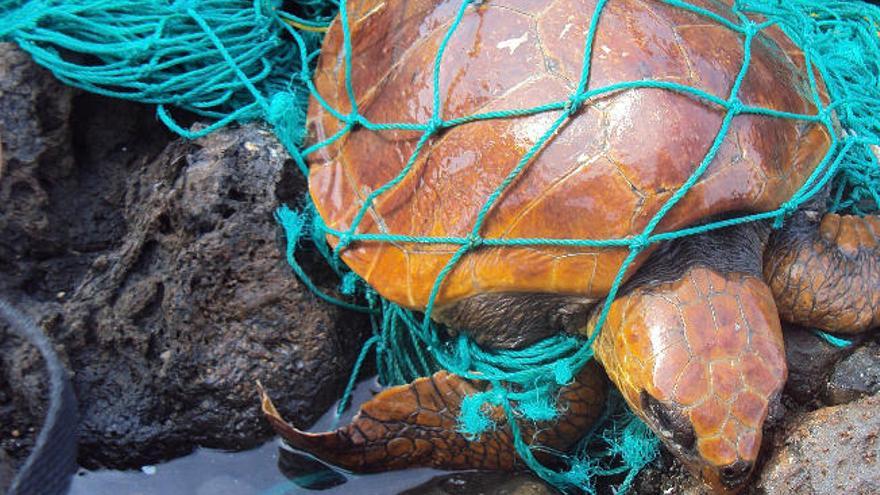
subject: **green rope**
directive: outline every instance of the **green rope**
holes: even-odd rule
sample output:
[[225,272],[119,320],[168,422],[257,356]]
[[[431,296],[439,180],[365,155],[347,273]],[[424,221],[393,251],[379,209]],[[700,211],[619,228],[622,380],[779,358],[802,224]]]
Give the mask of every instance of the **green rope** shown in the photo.
[[[0,0],[0,39],[12,40],[65,83],[102,95],[156,104],[158,118],[178,134],[191,138],[202,136],[230,123],[262,119],[272,122],[278,116],[271,113],[270,95],[285,94],[296,102],[286,107],[301,113],[309,97],[305,82],[296,79],[311,73],[302,70],[314,57],[320,42],[320,33],[303,33],[299,38],[305,44],[308,56],[291,50],[278,17],[281,0],[30,0]],[[196,133],[182,128],[171,115],[168,106],[181,108],[214,122]],[[319,18],[332,12],[333,2],[301,2],[303,15]],[[278,134],[295,137],[284,142],[291,150],[302,139],[303,114]]]
[[[738,34],[743,44],[743,59],[737,78],[726,98],[684,84],[646,79],[622,82],[598,88],[589,87],[593,46],[608,0],[598,1],[583,43],[584,51],[577,87],[569,97],[528,108],[486,112],[444,120],[439,70],[448,45],[472,5],[461,0],[432,62],[432,113],[427,122],[372,122],[360,113],[351,75],[353,63],[347,4],[329,0],[298,0],[282,5],[281,0],[0,0],[0,39],[12,40],[66,83],[99,94],[157,104],[157,117],[178,134],[194,139],[230,123],[261,119],[270,123],[302,174],[309,175],[307,157],[358,128],[368,131],[401,130],[423,133],[398,174],[368,195],[346,230],[329,229],[310,202],[296,210],[282,206],[275,216],[287,235],[287,261],[306,287],[326,301],[368,315],[374,332],[360,353],[340,405],[348,404],[354,382],[369,353],[373,351],[382,383],[399,384],[441,369],[494,385],[491,390],[464,399],[459,430],[472,438],[497,426],[485,413],[490,405],[503,408],[520,458],[541,477],[563,490],[573,486],[593,494],[597,476],[618,477],[620,493],[629,489],[637,472],[656,456],[658,442],[615,394],[602,421],[572,453],[551,452],[567,466],[559,472],[539,463],[533,453],[547,448],[525,442],[517,421],[546,421],[556,417],[555,399],[559,392],[593,356],[592,345],[604,324],[631,262],[651,244],[753,221],[772,221],[777,229],[800,204],[830,185],[829,209],[864,214],[880,211],[880,167],[870,147],[880,145],[880,9],[859,1],[773,0],[738,0],[734,7],[735,21],[681,0],[656,0],[691,12]],[[614,93],[649,88],[675,92],[724,112],[724,118],[703,159],[638,235],[605,239],[485,238],[481,233],[488,214],[558,130],[595,99]],[[587,341],[562,334],[517,351],[486,351],[464,336],[449,340],[431,318],[435,300],[446,278],[460,260],[476,248],[515,246],[625,248],[628,252],[603,303],[595,331]],[[376,200],[406,178],[433,136],[446,129],[478,121],[516,118],[550,112],[560,113],[483,203],[467,235],[438,238],[383,231],[376,233],[358,232],[359,225]],[[657,232],[658,225],[702,177],[724,141],[735,116],[758,115],[822,125],[833,139],[828,153],[791,198],[775,209],[667,232]],[[358,241],[453,245],[457,247],[434,281],[424,313],[419,315],[384,299],[343,264],[338,254]],[[744,104],[737,95],[751,63],[752,46],[760,32],[778,25],[804,52],[814,114],[799,114]],[[345,90],[350,110],[345,112],[330,105],[318,92],[311,78],[322,36],[336,14],[342,33]],[[340,279],[339,296],[320,290],[294,256],[304,241],[314,245]],[[305,110],[310,99],[345,125],[322,142],[303,147]],[[170,113],[173,106],[211,120],[207,127],[196,131],[183,128]],[[823,106],[813,68],[821,75],[832,101]],[[327,235],[340,239],[334,250],[326,243]],[[818,334],[836,346],[845,340]]]
[[823,331],[819,329],[811,329],[812,332],[819,338],[831,345],[838,348],[844,348],[848,347],[852,345],[852,341],[837,337],[829,333]]

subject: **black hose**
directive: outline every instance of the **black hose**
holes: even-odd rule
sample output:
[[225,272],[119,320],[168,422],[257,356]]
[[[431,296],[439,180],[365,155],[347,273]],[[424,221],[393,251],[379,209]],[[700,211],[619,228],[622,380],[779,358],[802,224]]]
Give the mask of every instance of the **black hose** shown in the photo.
[[67,372],[60,362],[48,338],[33,321],[10,305],[7,301],[0,299],[0,318],[8,321],[11,331],[36,347],[42,356],[49,378],[49,403],[48,410],[32,451],[12,482],[8,495],[63,495],[68,491],[71,477],[76,471],[78,412],[76,400]]

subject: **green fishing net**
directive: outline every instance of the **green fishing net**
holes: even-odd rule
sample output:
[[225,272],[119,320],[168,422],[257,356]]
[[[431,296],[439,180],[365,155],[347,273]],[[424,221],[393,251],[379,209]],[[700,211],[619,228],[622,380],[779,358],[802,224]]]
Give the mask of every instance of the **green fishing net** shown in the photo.
[[[472,379],[491,381],[492,389],[464,400],[459,430],[474,438],[493,426],[486,406],[500,406],[506,411],[519,457],[541,477],[561,489],[573,488],[594,493],[598,477],[609,477],[621,492],[629,488],[639,470],[656,456],[659,441],[627,410],[618,395],[613,395],[603,420],[569,453],[557,453],[563,469],[552,469],[539,463],[520,431],[516,422],[554,419],[556,394],[592,356],[591,345],[599,331],[586,340],[560,335],[515,352],[483,349],[463,335],[449,340],[431,318],[433,302],[447,275],[468,252],[487,246],[531,246],[616,247],[629,252],[601,309],[597,328],[601,329],[629,264],[651,244],[746,222],[769,220],[778,228],[798,206],[828,185],[830,210],[866,214],[880,210],[880,168],[870,146],[880,145],[880,9],[859,1],[741,0],[734,4],[735,22],[682,0],[656,0],[691,12],[738,34],[744,46],[741,69],[729,95],[720,97],[691,86],[656,80],[627,81],[603,87],[590,86],[590,64],[593,42],[608,0],[598,0],[583,45],[583,62],[576,90],[563,101],[549,101],[537,107],[486,113],[446,121],[441,113],[438,73],[444,52],[466,12],[477,7],[468,1],[451,2],[458,9],[432,64],[434,113],[426,122],[372,122],[357,112],[355,87],[345,80],[353,112],[345,114],[318,100],[344,123],[341,131],[324,142],[304,145],[304,116],[310,95],[318,96],[311,79],[323,32],[337,14],[343,33],[347,67],[352,64],[346,5],[329,0],[272,1],[149,0],[0,0],[0,38],[15,42],[66,83],[100,94],[157,104],[157,117],[185,137],[196,137],[233,122],[263,120],[271,124],[304,175],[308,175],[307,156],[350,132],[379,132],[398,129],[422,132],[420,143],[396,177],[367,196],[350,228],[342,232],[328,228],[309,202],[279,208],[277,216],[287,235],[287,257],[296,274],[322,299],[369,315],[375,331],[361,352],[349,385],[350,390],[367,355],[374,355],[382,383],[401,384],[443,368]],[[598,95],[641,88],[655,88],[682,93],[725,112],[725,118],[703,160],[638,235],[617,239],[496,239],[480,235],[488,212],[558,129]],[[430,138],[447,128],[481,120],[519,117],[550,112],[559,114],[485,201],[468,236],[442,239],[414,236],[406,232],[362,233],[357,224],[376,199],[403,180]],[[727,135],[732,119],[739,114],[758,114],[825,125],[833,140],[829,153],[794,195],[775,210],[733,218],[670,232],[657,232],[658,224],[704,174]],[[357,242],[435,243],[454,246],[456,250],[436,279],[425,312],[416,313],[389,302],[344,266],[338,257],[339,251]],[[804,52],[816,114],[799,115],[744,104],[737,95],[750,63],[752,40],[771,25],[778,25]],[[296,259],[297,251],[307,242],[320,251],[340,279],[341,298],[319,290]],[[211,121],[211,125],[195,134],[176,124],[171,108],[185,109]],[[831,98],[829,106],[821,102],[813,68],[822,76]],[[334,250],[326,243],[328,233],[341,239]]]

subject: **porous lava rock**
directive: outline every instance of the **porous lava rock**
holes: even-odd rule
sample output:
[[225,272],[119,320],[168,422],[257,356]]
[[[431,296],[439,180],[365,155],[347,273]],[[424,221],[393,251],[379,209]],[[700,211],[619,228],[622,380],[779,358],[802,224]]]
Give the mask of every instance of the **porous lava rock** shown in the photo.
[[[299,282],[285,263],[282,235],[272,215],[281,202],[298,202],[306,189],[292,162],[269,130],[253,124],[230,127],[192,142],[175,137],[160,124],[149,107],[77,92],[64,86],[10,44],[0,45],[0,135],[3,157],[0,163],[0,295],[33,317],[47,333],[71,373],[81,409],[80,462],[86,466],[133,467],[186,453],[198,445],[237,450],[257,445],[273,434],[259,411],[255,382],[261,380],[285,415],[306,426],[339,396],[366,331],[364,318],[322,302]],[[41,364],[35,351],[0,331],[0,445],[20,464],[45,411],[45,385],[38,375]],[[332,291],[334,283],[308,255],[303,260],[324,288]]]

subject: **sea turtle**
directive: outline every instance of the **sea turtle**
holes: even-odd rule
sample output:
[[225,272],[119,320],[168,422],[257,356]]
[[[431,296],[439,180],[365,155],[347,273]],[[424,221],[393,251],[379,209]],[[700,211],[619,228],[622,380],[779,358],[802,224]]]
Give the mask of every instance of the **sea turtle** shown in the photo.
[[[572,113],[489,211],[480,233],[484,238],[622,238],[636,235],[703,161],[724,119],[724,109],[704,99],[663,88],[623,89],[591,98],[581,105],[524,116],[470,121],[451,126],[448,121],[479,113],[526,108],[568,98],[579,85],[586,34],[597,6],[597,0],[488,0],[469,4],[449,41],[439,69],[441,112],[433,121],[433,61],[461,3],[453,0],[349,0],[347,4],[352,49],[350,75],[358,113],[373,122],[435,122],[432,137],[420,144],[421,130],[369,130],[337,117],[353,113],[345,80],[344,36],[338,19],[329,27],[315,73],[315,87],[336,115],[312,98],[307,121],[311,143],[323,142],[350,125],[350,132],[310,155],[310,193],[319,214],[331,228],[345,231],[368,195],[399,174],[417,147],[422,147],[408,175],[377,197],[357,232],[466,238],[488,196],[563,111]],[[875,326],[880,318],[880,267],[877,249],[880,219],[826,214],[822,193],[787,216],[781,230],[756,221],[648,246],[632,264],[594,348],[598,359],[631,408],[682,462],[717,492],[736,491],[749,479],[761,445],[763,423],[778,400],[787,375],[780,320],[837,332],[859,332]],[[437,296],[432,317],[492,348],[518,348],[558,332],[589,335],[627,250],[622,247],[498,246],[476,246],[450,271]],[[409,467],[513,469],[519,466],[508,429],[500,428],[471,441],[455,429],[462,395],[487,387],[445,372],[382,392],[365,404],[352,424],[328,433],[305,433],[284,422],[267,399],[263,404],[271,421],[289,443],[334,464],[359,472]],[[635,79],[684,83],[727,101],[744,61],[743,36],[717,21],[742,22],[728,1],[691,0],[705,12],[695,13],[659,0],[610,0],[601,12],[592,49],[588,89]],[[774,210],[789,200],[822,160],[831,145],[829,129],[817,122],[738,113],[707,171],[657,227],[661,233],[748,213]],[[386,298],[414,310],[424,310],[435,279],[459,245],[365,242],[347,243],[340,253],[346,264]],[[816,114],[803,54],[778,27],[768,27],[753,38],[748,68],[734,102],[799,114]],[[559,450],[572,445],[598,415],[605,395],[604,374],[590,364],[560,393],[561,420],[546,424],[524,424],[526,438]],[[817,73],[817,91],[827,104],[826,88]]]

